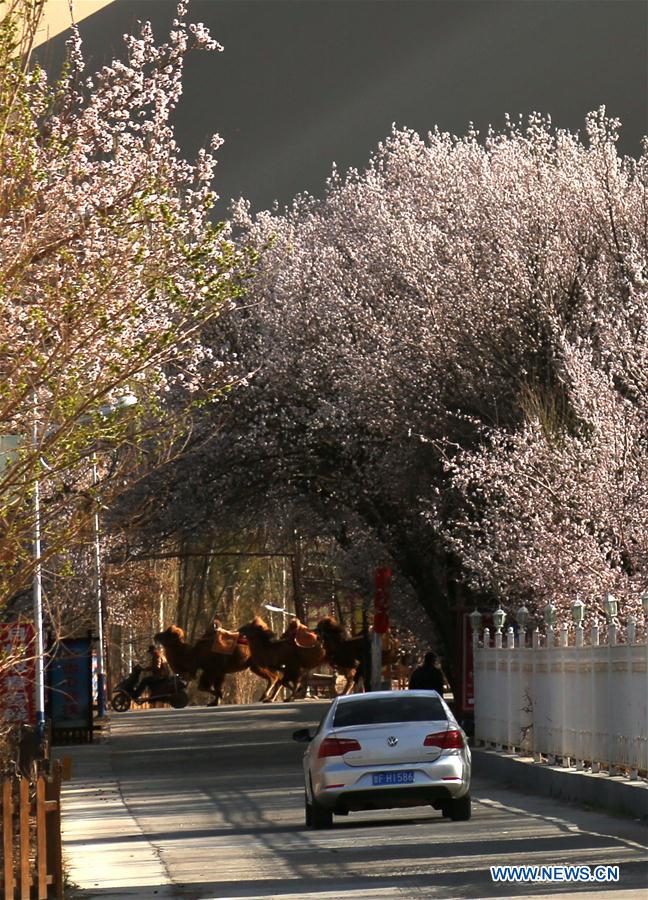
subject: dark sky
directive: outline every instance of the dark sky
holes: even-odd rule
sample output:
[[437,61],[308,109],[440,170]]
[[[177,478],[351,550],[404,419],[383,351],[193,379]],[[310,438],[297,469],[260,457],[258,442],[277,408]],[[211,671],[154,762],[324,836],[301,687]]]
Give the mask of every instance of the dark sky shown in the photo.
[[[480,128],[503,125],[504,113],[548,112],[558,126],[581,129],[586,112],[603,104],[624,123],[621,151],[638,156],[641,137],[648,132],[648,0],[191,0],[190,19],[205,22],[226,50],[219,54],[194,54],[187,62],[184,100],[176,118],[179,140],[190,157],[217,130],[226,141],[218,155],[217,188],[224,201],[243,193],[258,210],[278,199],[282,205],[303,189],[319,195],[334,160],[342,171],[351,165],[363,168],[376,144],[389,133],[392,121],[424,133],[436,126],[461,135],[471,120]],[[173,0],[118,0],[80,25],[90,68],[121,52],[121,36],[138,18],[151,20],[156,34],[163,38],[175,8]],[[64,36],[52,40],[41,53],[52,63],[61,58]]]

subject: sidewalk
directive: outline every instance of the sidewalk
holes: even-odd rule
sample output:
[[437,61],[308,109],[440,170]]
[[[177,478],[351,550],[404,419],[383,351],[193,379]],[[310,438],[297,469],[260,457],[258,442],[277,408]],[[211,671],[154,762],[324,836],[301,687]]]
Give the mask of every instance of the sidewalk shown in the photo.
[[504,782],[512,787],[531,793],[541,794],[565,801],[582,804],[635,819],[648,819],[648,783],[642,780],[630,781],[624,777],[599,773],[581,772],[571,769],[537,763],[530,757],[520,757],[494,750],[476,747],[471,749],[474,773],[479,776]]
[[[63,784],[63,815],[62,819],[64,863],[69,884],[79,889],[69,888],[65,896],[89,898],[96,896],[116,898],[136,897],[145,900],[175,896],[166,871],[156,851],[130,812],[122,797],[112,771],[110,743],[106,740],[88,745],[57,747],[54,754],[58,759],[68,755],[72,760],[72,779]],[[151,893],[150,885],[160,885]]]

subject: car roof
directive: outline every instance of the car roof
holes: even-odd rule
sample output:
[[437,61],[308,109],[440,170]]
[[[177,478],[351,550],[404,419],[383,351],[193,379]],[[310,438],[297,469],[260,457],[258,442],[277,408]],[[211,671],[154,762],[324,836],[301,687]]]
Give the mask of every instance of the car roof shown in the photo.
[[386,698],[392,698],[402,696],[417,696],[428,697],[433,696],[437,698],[442,699],[438,692],[433,690],[406,690],[390,691],[379,691],[345,695],[337,698],[337,703],[361,702],[364,700]]

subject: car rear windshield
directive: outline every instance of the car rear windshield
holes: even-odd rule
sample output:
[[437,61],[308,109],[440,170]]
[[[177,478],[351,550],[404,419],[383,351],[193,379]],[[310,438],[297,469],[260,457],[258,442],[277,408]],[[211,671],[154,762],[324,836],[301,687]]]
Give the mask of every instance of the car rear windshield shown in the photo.
[[386,698],[370,698],[339,703],[335,713],[333,725],[337,727],[345,727],[358,725],[387,724],[405,722],[446,721],[446,713],[438,697],[413,696]]

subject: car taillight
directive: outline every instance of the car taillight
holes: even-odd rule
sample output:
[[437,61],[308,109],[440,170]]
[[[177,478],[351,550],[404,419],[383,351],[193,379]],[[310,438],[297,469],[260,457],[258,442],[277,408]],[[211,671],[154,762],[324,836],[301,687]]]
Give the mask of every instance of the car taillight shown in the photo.
[[341,756],[349,752],[360,750],[361,746],[358,741],[353,739],[335,738],[325,738],[321,743],[318,754],[318,758],[337,756]]
[[464,746],[464,741],[461,732],[457,730],[446,730],[448,731],[434,733],[427,735],[424,741],[424,746],[434,746],[443,749],[462,749]]

